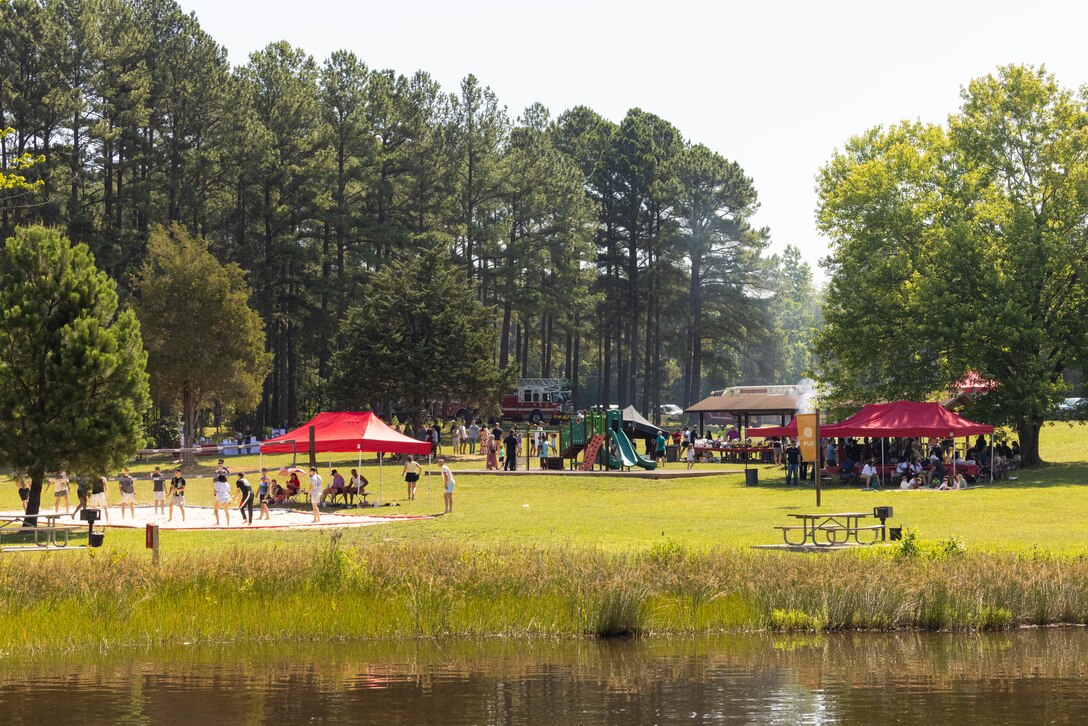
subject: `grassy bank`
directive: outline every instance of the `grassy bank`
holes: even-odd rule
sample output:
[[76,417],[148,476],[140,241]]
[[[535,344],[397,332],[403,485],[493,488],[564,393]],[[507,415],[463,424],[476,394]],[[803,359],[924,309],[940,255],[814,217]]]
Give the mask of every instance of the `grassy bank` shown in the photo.
[[333,535],[303,546],[266,548],[258,557],[249,547],[170,557],[157,570],[130,553],[101,551],[85,557],[3,558],[0,565],[0,653],[177,643],[461,636],[594,636],[636,633],[672,634],[764,629],[795,631],[854,629],[1001,629],[1027,624],[1088,623],[1088,557],[967,553],[955,541],[828,556],[786,556],[731,549],[695,551],[670,541],[639,552],[509,546],[497,547],[393,543],[381,548],[354,548]]

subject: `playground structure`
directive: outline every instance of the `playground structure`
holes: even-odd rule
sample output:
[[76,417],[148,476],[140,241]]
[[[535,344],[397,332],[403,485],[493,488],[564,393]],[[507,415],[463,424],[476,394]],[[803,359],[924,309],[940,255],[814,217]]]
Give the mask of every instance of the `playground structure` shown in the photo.
[[[638,453],[632,441],[623,430],[622,411],[610,410],[606,412],[589,411],[583,418],[573,418],[560,428],[560,456],[570,460],[571,470],[577,468],[583,471],[591,471],[596,467],[600,469],[628,469],[635,466],[648,470],[657,469],[657,460],[645,458]],[[578,455],[582,454],[582,461],[578,462]]]

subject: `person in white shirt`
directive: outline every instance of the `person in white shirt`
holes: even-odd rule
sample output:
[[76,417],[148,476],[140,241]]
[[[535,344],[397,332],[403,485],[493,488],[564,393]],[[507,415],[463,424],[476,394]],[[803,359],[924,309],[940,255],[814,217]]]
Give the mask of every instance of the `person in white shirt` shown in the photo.
[[214,495],[214,506],[213,510],[215,518],[216,525],[220,525],[219,512],[222,509],[226,517],[226,525],[230,526],[230,513],[231,493],[229,484],[225,473],[220,472],[215,476],[213,481]]
[[310,489],[309,495],[312,506],[313,516],[313,523],[320,523],[319,501],[321,497],[323,486],[323,481],[321,477],[317,472],[316,467],[311,467],[309,471]]
[[860,479],[864,482],[864,490],[879,490],[879,482],[878,471],[872,460],[868,460],[861,471]]
[[453,494],[455,483],[454,477],[451,470],[445,463],[444,459],[440,459],[436,462],[440,468],[444,489],[444,499],[445,507],[444,514],[450,514],[453,510]]

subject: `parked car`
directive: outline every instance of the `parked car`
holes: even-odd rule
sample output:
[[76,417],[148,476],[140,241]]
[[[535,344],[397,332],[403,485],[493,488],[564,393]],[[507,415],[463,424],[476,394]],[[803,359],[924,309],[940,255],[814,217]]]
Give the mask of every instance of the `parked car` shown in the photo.
[[683,409],[675,404],[663,404],[659,406],[659,410],[662,415],[672,418],[680,417],[683,413]]

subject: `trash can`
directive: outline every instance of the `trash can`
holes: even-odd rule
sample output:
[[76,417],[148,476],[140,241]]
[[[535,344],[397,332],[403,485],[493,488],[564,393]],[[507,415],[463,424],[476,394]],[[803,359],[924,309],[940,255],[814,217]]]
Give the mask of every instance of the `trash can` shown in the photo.
[[101,547],[104,542],[104,532],[101,531],[97,532],[89,532],[88,541],[89,546],[93,548]]
[[666,448],[666,462],[677,462],[679,459],[679,447],[674,445],[667,445]]
[[758,486],[758,469],[750,468],[745,470],[745,482],[746,486]]
[[902,527],[895,527],[893,528],[888,528],[889,538],[890,541],[902,541]]

